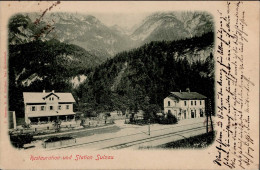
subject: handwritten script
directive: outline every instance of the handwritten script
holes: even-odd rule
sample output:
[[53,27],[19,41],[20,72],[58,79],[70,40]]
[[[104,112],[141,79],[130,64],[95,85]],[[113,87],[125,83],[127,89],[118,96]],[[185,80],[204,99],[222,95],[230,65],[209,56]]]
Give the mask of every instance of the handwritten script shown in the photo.
[[[55,29],[55,27],[49,23],[45,24],[40,30],[39,33],[35,34],[34,36],[34,40],[36,40],[43,36],[45,33],[45,36],[49,34],[49,33]],[[54,7],[60,4],[60,1],[56,1],[58,2],[54,2],[51,6],[44,10],[42,14],[41,14],[39,18],[36,18],[35,22],[34,20],[34,25],[36,26],[40,26],[41,22],[42,21],[44,17],[47,12],[52,10],[53,8]],[[54,23],[53,19],[52,22]]]
[[220,130],[217,134],[216,139],[216,146],[217,152],[216,159],[212,161],[219,166],[225,166],[231,169],[244,169],[253,163],[253,152],[255,151],[253,148],[254,141],[250,135],[250,130],[253,128],[249,125],[251,120],[250,113],[249,100],[251,88],[254,84],[247,75],[244,74],[244,63],[246,55],[245,54],[245,46],[248,41],[246,14],[245,10],[243,10],[243,2],[227,2],[225,10],[218,10],[219,16],[219,27],[217,31],[217,40],[218,40],[216,56],[217,67],[219,74],[217,78],[217,100],[218,104],[217,109],[217,117],[219,121],[216,123]]

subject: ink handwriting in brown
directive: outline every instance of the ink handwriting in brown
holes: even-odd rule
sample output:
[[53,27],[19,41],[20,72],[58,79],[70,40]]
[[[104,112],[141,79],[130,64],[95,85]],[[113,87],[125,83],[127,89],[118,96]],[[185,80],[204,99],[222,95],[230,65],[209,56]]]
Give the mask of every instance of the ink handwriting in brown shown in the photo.
[[247,42],[248,44],[247,22],[245,18],[246,12],[242,7],[244,2],[227,2],[226,9],[218,10],[219,16],[219,27],[216,33],[218,40],[216,54],[217,52],[217,62],[216,60],[219,75],[216,81],[217,83],[217,113],[218,123],[215,125],[219,126],[220,130],[217,134],[216,139],[216,146],[217,152],[216,159],[212,161],[219,166],[225,166],[231,169],[241,168],[244,169],[248,166],[253,163],[253,154],[254,150],[253,147],[254,141],[249,134],[251,129],[250,124],[250,109],[249,105],[250,89],[255,84],[250,81],[250,77],[244,74],[244,61],[245,57],[244,47]]

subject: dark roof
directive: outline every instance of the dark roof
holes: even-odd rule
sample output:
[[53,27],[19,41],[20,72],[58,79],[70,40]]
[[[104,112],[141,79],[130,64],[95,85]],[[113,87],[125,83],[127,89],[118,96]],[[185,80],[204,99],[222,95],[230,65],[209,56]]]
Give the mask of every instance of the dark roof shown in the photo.
[[180,99],[185,100],[186,98],[186,100],[201,99],[206,99],[207,97],[196,92],[171,92],[171,96],[173,96]]

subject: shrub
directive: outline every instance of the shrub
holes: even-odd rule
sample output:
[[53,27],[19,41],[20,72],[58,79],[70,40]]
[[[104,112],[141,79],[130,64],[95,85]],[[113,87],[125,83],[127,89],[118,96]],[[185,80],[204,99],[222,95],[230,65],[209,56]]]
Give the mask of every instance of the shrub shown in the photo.
[[25,145],[23,144],[31,143],[33,140],[33,135],[28,133],[24,134],[15,134],[17,135],[10,134],[10,140],[13,146],[20,148],[21,148]]
[[76,121],[81,119],[81,115],[75,115],[75,119]]
[[177,118],[173,115],[169,113],[167,113],[166,119],[165,117],[161,117],[159,120],[159,123],[162,124],[173,124],[177,123]]
[[54,125],[55,132],[59,132],[61,128],[60,124],[61,126],[61,120],[54,120],[53,127]]
[[27,129],[31,127],[31,125],[26,123],[25,122],[22,126],[22,127]]

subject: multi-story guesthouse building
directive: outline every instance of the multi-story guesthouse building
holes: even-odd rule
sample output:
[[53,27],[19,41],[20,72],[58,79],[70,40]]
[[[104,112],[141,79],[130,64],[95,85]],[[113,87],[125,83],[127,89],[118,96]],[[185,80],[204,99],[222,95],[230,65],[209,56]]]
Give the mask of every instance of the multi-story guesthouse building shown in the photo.
[[173,114],[178,119],[188,119],[193,118],[204,117],[205,115],[205,100],[207,97],[196,92],[190,92],[188,89],[188,92],[171,92],[171,94],[167,97],[164,100],[164,110],[165,112]]
[[73,103],[75,103],[75,100],[71,93],[58,93],[53,91],[49,92],[45,92],[45,90],[42,91],[44,92],[24,92],[23,95],[24,100],[25,118],[25,122],[28,124],[45,124],[53,122],[53,121],[58,119],[65,122],[74,121],[75,119],[75,114],[73,111]]

